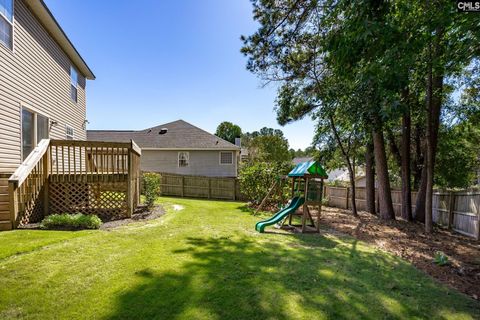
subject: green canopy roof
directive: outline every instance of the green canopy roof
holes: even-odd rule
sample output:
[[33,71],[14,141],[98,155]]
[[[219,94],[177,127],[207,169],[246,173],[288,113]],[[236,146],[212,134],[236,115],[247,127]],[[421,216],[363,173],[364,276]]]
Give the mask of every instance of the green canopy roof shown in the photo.
[[288,177],[302,177],[311,175],[317,177],[328,178],[328,176],[324,168],[318,162],[314,161],[310,161],[306,162],[300,163],[288,174]]

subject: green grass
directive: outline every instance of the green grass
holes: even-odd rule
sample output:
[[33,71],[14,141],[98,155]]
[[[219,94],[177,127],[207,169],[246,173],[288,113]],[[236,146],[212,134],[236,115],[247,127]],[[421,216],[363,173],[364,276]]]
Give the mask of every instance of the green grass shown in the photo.
[[[437,283],[400,259],[350,238],[312,235],[292,235],[274,229],[276,233],[259,234],[254,231],[254,224],[260,218],[251,216],[240,203],[163,198],[159,201],[166,206],[168,213],[159,219],[130,225],[108,231],[55,232],[51,231],[18,231],[0,233],[0,319],[20,318],[25,319],[306,319],[409,319],[413,318],[462,319],[479,318],[480,304]],[[185,206],[183,211],[172,211],[172,203]]]

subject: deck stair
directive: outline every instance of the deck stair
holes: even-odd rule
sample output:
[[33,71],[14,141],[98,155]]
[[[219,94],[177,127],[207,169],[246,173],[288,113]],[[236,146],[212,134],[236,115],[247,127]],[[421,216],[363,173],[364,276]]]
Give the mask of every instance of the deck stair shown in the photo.
[[4,173],[0,173],[0,231],[12,230],[12,224],[10,218],[9,204],[8,183],[8,179],[11,174]]
[[127,142],[104,142],[42,139],[38,144],[12,175],[0,173],[0,231],[14,229],[32,223],[40,222],[46,215],[54,213],[72,213],[95,214],[104,218],[119,217],[130,217],[140,202],[140,162],[141,150],[133,141]]

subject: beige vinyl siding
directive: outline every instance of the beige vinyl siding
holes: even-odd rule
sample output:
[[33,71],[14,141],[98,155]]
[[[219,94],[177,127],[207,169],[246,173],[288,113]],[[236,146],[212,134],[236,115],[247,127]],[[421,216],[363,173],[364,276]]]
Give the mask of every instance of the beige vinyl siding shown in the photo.
[[141,171],[161,172],[186,175],[192,175],[214,177],[237,177],[237,160],[238,158],[235,151],[233,151],[234,154],[233,159],[234,163],[230,165],[221,165],[219,161],[220,151],[194,150],[187,151],[189,154],[189,165],[186,167],[178,167],[178,151],[176,150],[142,150],[141,165]]
[[21,162],[21,105],[46,116],[59,124],[49,131],[50,138],[59,139],[65,139],[65,126],[68,125],[74,128],[75,139],[86,140],[86,132],[83,128],[83,123],[86,118],[85,77],[79,73],[78,102],[74,103],[70,97],[70,69],[71,63],[67,56],[60,47],[51,37],[30,11],[23,0],[15,0],[13,51],[0,44],[0,172],[13,172]]

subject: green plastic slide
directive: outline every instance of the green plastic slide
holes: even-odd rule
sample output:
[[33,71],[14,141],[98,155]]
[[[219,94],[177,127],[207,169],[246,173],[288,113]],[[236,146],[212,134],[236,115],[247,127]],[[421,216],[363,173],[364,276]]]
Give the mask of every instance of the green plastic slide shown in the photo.
[[290,214],[295,212],[304,202],[304,198],[298,197],[294,197],[290,202],[288,206],[278,212],[273,216],[267,220],[261,221],[256,224],[255,228],[258,232],[263,233],[266,226],[274,225],[275,224],[281,221]]

